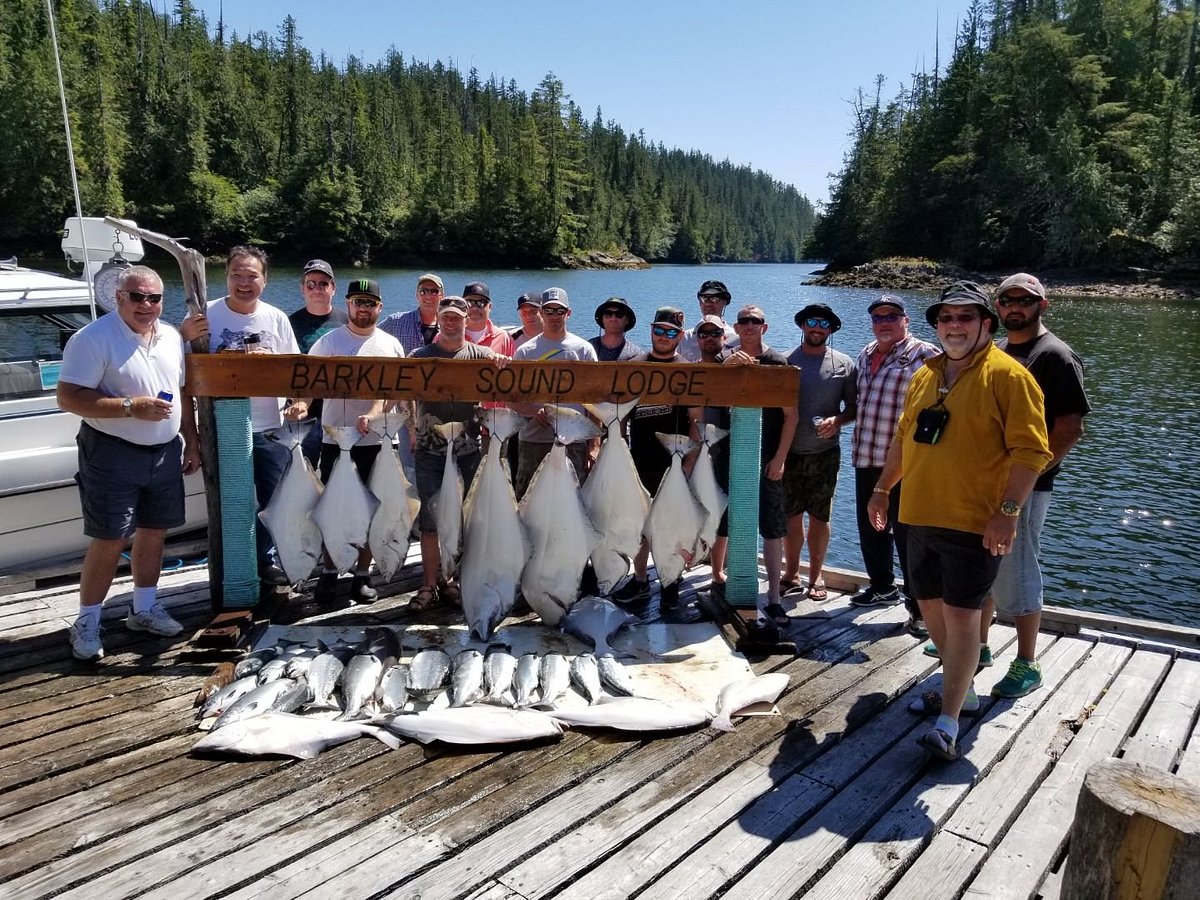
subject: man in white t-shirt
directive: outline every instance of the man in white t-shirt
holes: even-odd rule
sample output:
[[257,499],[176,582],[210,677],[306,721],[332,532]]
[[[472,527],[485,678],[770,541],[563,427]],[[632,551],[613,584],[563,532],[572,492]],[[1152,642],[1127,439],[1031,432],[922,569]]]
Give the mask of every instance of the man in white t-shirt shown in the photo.
[[[259,247],[239,244],[230,250],[227,260],[227,296],[207,303],[206,315],[185,319],[180,329],[186,341],[207,335],[210,352],[228,352],[296,354],[300,352],[289,318],[283,311],[261,300],[267,282],[268,264],[266,255]],[[287,414],[290,408],[283,397],[250,397],[255,492],[259,509],[266,507],[290,460],[289,451],[281,444],[266,439],[262,433],[282,424],[281,412]],[[268,585],[285,585],[289,580],[277,562],[272,539],[264,526],[256,520],[256,548],[260,578]]]
[[[346,297],[349,320],[346,324],[319,337],[309,352],[313,356],[337,357],[356,356],[402,358],[405,354],[402,346],[396,338],[378,329],[377,325],[383,304],[379,283],[372,279],[354,279],[349,282]],[[322,406],[321,426],[357,428],[363,436],[350,452],[361,480],[366,484],[381,446],[380,436],[369,429],[368,420],[391,404],[382,399],[328,398]],[[371,553],[365,546],[360,552],[351,587],[351,600],[362,603],[373,602],[378,596],[371,584],[369,573]],[[335,600],[337,571],[326,554],[315,594],[316,602],[329,605]],[[341,450],[326,433],[321,446],[319,466],[322,482],[327,482]],[[301,415],[306,412],[311,399],[295,401],[292,415]]]
[[[543,291],[541,310],[544,326],[541,334],[516,348],[513,358],[517,360],[570,361],[599,361],[596,352],[589,342],[565,330],[571,312],[567,292],[558,286]],[[518,500],[524,495],[535,471],[553,446],[556,434],[542,404],[512,404],[517,412],[532,417],[519,433],[519,464],[514,486]],[[599,438],[588,442],[568,445],[567,452],[582,485],[599,448]],[[582,411],[581,407],[570,405],[575,409]]]
[[134,583],[133,602],[125,624],[131,629],[166,636],[177,636],[183,629],[158,603],[156,594],[166,531],[185,522],[183,476],[201,467],[193,407],[183,402],[184,352],[179,332],[160,320],[163,296],[163,282],[151,268],[136,265],[122,272],[117,283],[116,310],[99,318],[72,336],[65,346],[57,388],[59,408],[80,416],[78,483],[86,535],[91,538],[80,575],[80,612],[69,633],[73,656],[92,662],[104,657],[100,636],[100,610],[129,539],[132,535],[131,565]]

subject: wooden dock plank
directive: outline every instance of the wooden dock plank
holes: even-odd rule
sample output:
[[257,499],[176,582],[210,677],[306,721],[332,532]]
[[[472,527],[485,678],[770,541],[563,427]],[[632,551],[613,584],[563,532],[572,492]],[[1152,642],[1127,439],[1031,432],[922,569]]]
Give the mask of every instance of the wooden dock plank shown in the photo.
[[1172,771],[1192,729],[1200,702],[1200,660],[1179,657],[1175,659],[1167,676],[1135,732],[1125,741],[1121,751],[1122,758],[1156,768]]
[[1016,743],[1027,744],[1021,729],[1053,698],[1073,706],[1093,701],[1101,688],[1092,680],[1098,666],[1077,666],[1090,649],[1088,642],[1063,639],[1040,657],[1044,680],[1043,689],[1009,704],[994,703],[962,747],[962,758],[951,765],[932,770],[874,824],[868,832],[827,871],[805,896],[814,900],[841,900],[847,896],[880,897],[912,862],[972,788]]
[[1066,841],[1083,777],[1091,764],[1114,754],[1151,701],[1170,660],[1165,654],[1139,650],[1135,653],[1110,686],[1085,722],[968,887],[968,896],[987,896],[1000,900],[1030,897],[1049,871]]
[[[961,886],[973,877],[981,865],[988,851],[985,846],[942,830],[887,894],[887,900],[930,900],[934,898],[950,898],[960,896]],[[856,893],[848,896],[856,899],[861,895]]]

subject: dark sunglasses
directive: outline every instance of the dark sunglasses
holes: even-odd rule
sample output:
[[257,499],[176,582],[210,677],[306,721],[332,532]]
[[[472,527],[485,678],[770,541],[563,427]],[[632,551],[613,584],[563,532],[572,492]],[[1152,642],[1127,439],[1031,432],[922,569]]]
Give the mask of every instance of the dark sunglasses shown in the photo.
[[896,323],[903,317],[898,313],[891,313],[889,314],[871,314],[871,322],[875,324],[892,323]]
[[381,305],[381,302],[372,298],[366,297],[356,297],[350,301],[352,305],[362,308],[372,308]]
[[556,306],[548,307],[544,305],[541,309],[543,314],[553,316],[565,316],[568,311],[566,307]]
[[981,318],[978,314],[972,313],[955,314],[945,313],[936,315],[936,321],[940,324],[946,324],[955,323],[964,324],[977,321]]
[[805,321],[805,325],[810,328],[814,328],[829,329],[831,326],[831,321],[826,318],[809,317]]
[[435,295],[443,293],[443,289],[437,288],[427,288],[423,287],[418,289],[418,293],[422,295]]
[[652,328],[652,334],[655,336],[673,339],[679,336],[681,332],[681,328],[659,325],[654,325]]
[[602,310],[602,317],[616,317],[625,318],[624,310],[611,308]]
[[704,329],[696,332],[696,336],[701,339],[709,339],[720,338],[724,336],[724,332],[716,329]]
[[1040,298],[1028,295],[1022,295],[1018,297],[1003,296],[997,300],[997,305],[1002,308],[1007,308],[1014,305],[1018,305],[1022,308],[1029,308],[1036,305],[1040,302]]
[[125,290],[124,292],[131,302],[135,304],[140,304],[145,303],[151,305],[158,305],[162,303],[163,297],[163,293],[144,293],[136,291]]
[[765,319],[760,317],[750,316],[742,316],[737,318],[736,323],[740,325],[753,325],[760,326],[765,324]]
[[484,307],[490,304],[490,300],[480,297],[472,297],[466,298],[466,302],[473,307]]

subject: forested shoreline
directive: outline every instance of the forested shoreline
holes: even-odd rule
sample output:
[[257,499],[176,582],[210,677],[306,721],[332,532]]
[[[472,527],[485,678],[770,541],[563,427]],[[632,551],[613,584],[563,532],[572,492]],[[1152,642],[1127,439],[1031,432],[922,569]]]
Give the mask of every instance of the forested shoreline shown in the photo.
[[[698,150],[669,149],[579,108],[552,72],[528,93],[498,74],[462,73],[440,62],[422,63],[393,50],[384,60],[334,60],[306,48],[290,15],[274,34],[235,35],[206,20],[185,0],[164,16],[145,0],[57,0],[57,23],[85,213],[132,217],[145,227],[187,237],[206,254],[249,240],[292,259],[319,254],[341,262],[398,263],[471,259],[499,265],[554,265],[583,250],[669,262],[798,261],[816,215],[805,196],[760,171],[715,160]],[[0,0],[0,209],[0,244],[6,251],[48,245],[74,209],[44,0]]]
[[1177,273],[1200,270],[1200,87],[1197,83],[1199,0],[976,0],[962,24],[948,65],[918,75],[889,102],[879,80],[873,96],[860,90],[854,108],[853,144],[805,253],[829,260],[833,271],[888,257],[924,257],[979,270],[1068,268],[1108,271],[1137,267]]

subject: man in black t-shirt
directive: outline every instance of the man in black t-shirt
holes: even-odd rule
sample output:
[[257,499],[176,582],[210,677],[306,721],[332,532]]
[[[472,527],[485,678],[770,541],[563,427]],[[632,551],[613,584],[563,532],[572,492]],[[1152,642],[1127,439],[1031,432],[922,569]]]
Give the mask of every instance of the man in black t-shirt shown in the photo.
[[[300,279],[300,286],[305,305],[288,316],[301,353],[307,354],[320,336],[348,322],[348,314],[343,305],[333,303],[336,286],[334,274],[329,263],[321,259],[312,259],[305,264]],[[323,434],[319,426],[311,428],[304,441],[302,451],[315,468],[318,464]],[[321,398],[315,398],[307,413],[320,421],[323,402]]]
[[1018,637],[1017,656],[1005,676],[993,687],[993,696],[1012,698],[1024,696],[1041,685],[1041,673],[1035,657],[1043,600],[1043,581],[1039,561],[1040,535],[1049,507],[1053,483],[1065,457],[1083,435],[1083,418],[1091,410],[1084,387],[1082,361],[1067,344],[1050,332],[1041,318],[1048,305],[1045,289],[1039,279],[1023,272],[1003,280],[995,295],[996,308],[1008,333],[1000,345],[1009,355],[1022,361],[1040,386],[1045,397],[1045,416],[1052,459],[1040,476],[1020,513],[1012,552],[1002,557],[1000,568],[982,612],[982,636],[985,645],[994,606],[1013,617]]

